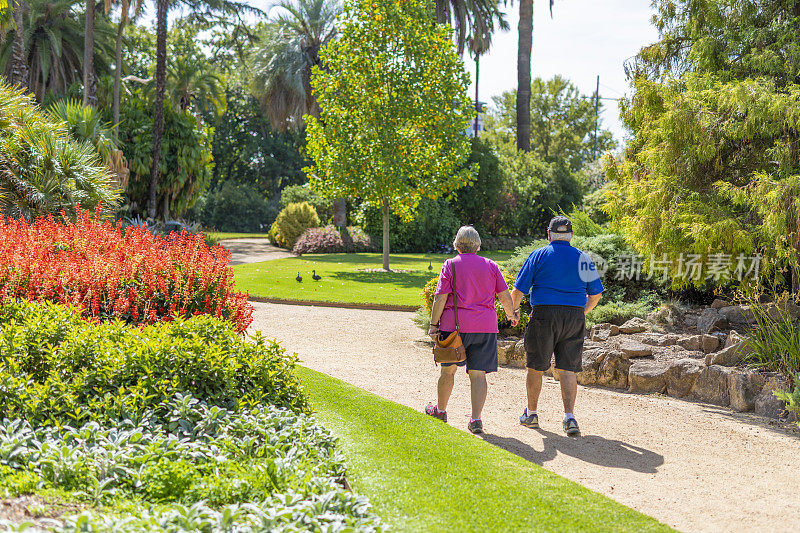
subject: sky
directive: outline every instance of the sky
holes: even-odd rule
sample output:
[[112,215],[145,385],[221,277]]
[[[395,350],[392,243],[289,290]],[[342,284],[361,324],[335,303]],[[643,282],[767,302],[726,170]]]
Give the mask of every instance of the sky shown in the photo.
[[[553,16],[551,20],[547,0],[540,0],[534,3],[534,19],[532,61],[532,78],[539,77],[547,79],[559,74],[573,82],[583,94],[594,94],[599,74],[601,98],[618,98],[630,91],[623,69],[623,62],[637,53],[640,48],[657,40],[658,33],[651,23],[653,11],[648,0],[557,0],[553,8]],[[518,1],[512,6],[505,7],[506,19],[511,27],[509,31],[496,33],[489,54],[481,57],[479,76],[479,97],[481,101],[491,102],[491,98],[517,86]],[[601,124],[612,131],[616,139],[622,141],[626,133],[619,119],[617,102],[604,100],[605,109],[601,115]],[[474,83],[474,60],[465,55],[466,65]],[[470,95],[474,98],[475,85],[470,88]]]

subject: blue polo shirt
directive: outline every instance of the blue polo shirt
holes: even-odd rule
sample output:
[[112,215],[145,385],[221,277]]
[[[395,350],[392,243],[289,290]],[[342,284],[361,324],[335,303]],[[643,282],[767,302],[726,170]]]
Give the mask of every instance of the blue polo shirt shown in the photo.
[[518,273],[514,286],[518,290],[525,294],[531,293],[531,305],[558,305],[580,307],[585,307],[588,295],[602,294],[604,288],[593,262],[589,256],[566,241],[552,241],[549,245],[535,250],[529,256]]

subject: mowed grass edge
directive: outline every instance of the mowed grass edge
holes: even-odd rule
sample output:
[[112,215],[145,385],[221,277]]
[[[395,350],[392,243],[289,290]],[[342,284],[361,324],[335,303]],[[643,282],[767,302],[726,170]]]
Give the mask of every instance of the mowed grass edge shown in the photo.
[[[308,254],[301,256],[233,266],[236,291],[247,291],[251,296],[258,297],[290,300],[411,306],[422,305],[421,290],[429,279],[438,275],[444,261],[453,256],[442,254],[392,254],[390,264],[392,272],[381,271],[381,255],[377,253],[353,253],[349,254]],[[512,252],[487,252],[486,256],[498,262],[509,258]],[[314,271],[323,279],[317,281],[311,279]],[[295,278],[299,272],[304,281],[298,283]]]
[[443,532],[460,531],[673,531],[668,527],[651,518],[546,470],[513,454],[399,404],[387,400],[324,374],[299,366],[297,371],[319,420],[339,439],[338,449],[345,456],[348,467],[348,478],[356,492],[368,496],[377,514],[397,531]]

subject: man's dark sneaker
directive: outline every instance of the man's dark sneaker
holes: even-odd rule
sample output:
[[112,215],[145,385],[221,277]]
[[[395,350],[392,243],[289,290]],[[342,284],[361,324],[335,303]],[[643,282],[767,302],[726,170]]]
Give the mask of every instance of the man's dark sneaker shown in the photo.
[[483,425],[481,419],[474,419],[476,420],[471,419],[468,424],[468,429],[471,433],[475,434],[479,434],[483,433]]
[[538,414],[535,413],[528,415],[525,409],[519,419],[520,424],[526,427],[531,428],[539,428]]
[[576,436],[580,435],[580,430],[576,419],[572,418],[569,418],[563,422],[564,430],[568,436]]
[[446,411],[439,410],[437,406],[433,404],[429,404],[425,409],[425,414],[429,415],[442,421],[446,423],[447,421],[447,415]]

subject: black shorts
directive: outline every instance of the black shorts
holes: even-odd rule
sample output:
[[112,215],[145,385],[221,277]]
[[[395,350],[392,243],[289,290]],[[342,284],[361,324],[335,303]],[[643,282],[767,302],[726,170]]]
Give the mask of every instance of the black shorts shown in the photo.
[[[465,348],[466,354],[466,360],[459,363],[440,363],[444,366],[466,366],[466,371],[473,370],[483,371],[487,373],[496,372],[498,368],[497,333],[460,333],[461,338]],[[451,332],[440,331],[440,338],[446,338]]]
[[549,369],[551,364],[551,356],[555,354],[555,367],[560,370],[580,372],[582,368],[582,355],[585,331],[585,319],[584,308],[571,306],[549,305],[533,306],[530,321],[526,328],[524,342],[527,358],[527,367],[540,371],[545,371]]

